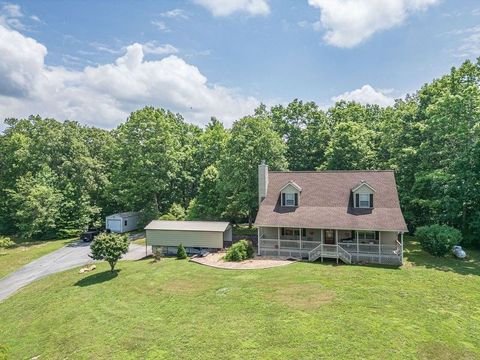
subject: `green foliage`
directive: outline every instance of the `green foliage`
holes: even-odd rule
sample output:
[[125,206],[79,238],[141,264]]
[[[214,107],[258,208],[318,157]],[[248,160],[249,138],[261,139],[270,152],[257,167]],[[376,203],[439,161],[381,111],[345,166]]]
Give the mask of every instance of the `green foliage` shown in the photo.
[[180,205],[174,202],[167,213],[159,217],[159,220],[185,220],[186,216],[186,213],[184,208]]
[[253,258],[254,254],[254,249],[252,243],[245,239],[243,239],[233,244],[228,250],[224,258],[227,261],[242,261],[251,258]]
[[439,225],[435,224],[435,225],[419,227],[416,231],[415,235],[419,241],[423,249],[430,254],[437,256],[445,256],[450,250],[451,252],[453,246],[461,243],[462,239],[462,235],[460,231],[454,228],[444,225]]
[[231,131],[231,135],[227,143],[226,156],[221,160],[219,171],[219,183],[221,206],[223,210],[223,216],[230,219],[239,219],[248,218],[251,225],[255,212],[258,206],[258,166],[262,160],[266,160],[272,170],[283,170],[287,166],[285,156],[286,147],[279,135],[274,129],[272,121],[265,115],[261,114],[256,116],[246,117],[234,123]]
[[128,252],[129,245],[129,241],[127,236],[123,234],[111,233],[101,233],[95,237],[90,247],[91,251],[91,258],[95,260],[104,260],[108,262],[110,266],[112,273],[116,264],[121,257]]
[[407,223],[411,229],[434,223],[448,224],[462,231],[464,244],[480,245],[480,195],[479,189],[480,167],[480,63],[466,62],[387,108],[341,101],[325,111],[312,102],[303,102],[296,99],[289,104],[270,107],[260,105],[253,115],[235,121],[229,131],[214,117],[204,129],[188,123],[179,115],[166,110],[149,107],[133,112],[126,121],[116,129],[108,131],[82,126],[72,120],[63,122],[32,116],[27,119],[6,119],[7,128],[0,135],[0,234],[18,234],[31,238],[57,237],[60,231],[79,231],[94,223],[103,223],[105,215],[126,210],[142,211],[144,224],[162,214],[169,219],[186,218],[180,209],[188,206],[187,219],[228,220],[252,223],[258,206],[257,181],[257,166],[264,159],[272,170],[357,169],[393,169],[397,180],[399,196]]
[[55,184],[58,180],[51,170],[47,167],[43,167],[35,176],[30,173],[26,174],[19,179],[14,189],[8,191],[11,203],[15,210],[12,215],[21,236],[27,238],[32,238],[34,237],[43,238],[56,235],[60,222],[62,203],[64,199],[60,191],[55,188]]
[[188,257],[185,249],[183,245],[181,243],[177,248],[177,259],[187,259],[187,257]]
[[14,246],[15,244],[15,242],[8,237],[0,237],[0,248],[9,248]]
[[187,212],[189,220],[217,220],[221,217],[219,209],[220,197],[218,182],[219,180],[219,173],[215,166],[211,165],[206,168],[202,174],[196,198],[191,200]]

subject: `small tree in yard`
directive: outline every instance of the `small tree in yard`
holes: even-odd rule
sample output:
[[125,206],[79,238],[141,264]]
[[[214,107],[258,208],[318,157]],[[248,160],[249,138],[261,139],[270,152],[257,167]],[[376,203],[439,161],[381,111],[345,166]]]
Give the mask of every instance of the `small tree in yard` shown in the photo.
[[177,259],[187,259],[187,254],[185,249],[183,245],[181,244],[180,244],[177,249]]
[[90,247],[92,253],[90,257],[95,260],[104,260],[108,262],[113,273],[114,269],[117,262],[122,256],[128,252],[129,242],[127,236],[114,233],[102,233],[95,238]]

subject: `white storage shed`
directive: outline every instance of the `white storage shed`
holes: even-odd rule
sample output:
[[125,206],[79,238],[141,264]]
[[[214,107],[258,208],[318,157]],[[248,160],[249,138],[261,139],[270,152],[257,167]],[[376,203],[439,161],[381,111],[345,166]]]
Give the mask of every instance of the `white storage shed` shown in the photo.
[[139,223],[140,213],[138,212],[126,212],[120,213],[110,215],[106,217],[106,229],[116,233],[124,233],[130,231],[135,230],[139,228],[138,223]]

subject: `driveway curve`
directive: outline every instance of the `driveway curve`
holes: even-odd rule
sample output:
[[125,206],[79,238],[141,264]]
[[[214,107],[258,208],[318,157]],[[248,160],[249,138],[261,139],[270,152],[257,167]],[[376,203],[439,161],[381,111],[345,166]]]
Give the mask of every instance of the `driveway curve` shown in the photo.
[[[88,256],[90,253],[90,244],[79,241],[66,245],[66,246],[31,262],[19,269],[0,279],[0,302],[13,294],[20,289],[36,280],[46,276],[84,265],[95,262]],[[137,244],[130,244],[129,251],[124,257],[125,260],[137,260],[146,256],[145,247]]]

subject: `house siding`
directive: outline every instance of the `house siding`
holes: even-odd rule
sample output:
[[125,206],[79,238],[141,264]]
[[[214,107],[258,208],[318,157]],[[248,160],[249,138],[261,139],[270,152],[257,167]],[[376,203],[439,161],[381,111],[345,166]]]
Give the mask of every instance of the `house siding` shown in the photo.
[[[228,229],[224,232],[202,231],[189,231],[167,230],[155,230],[146,230],[146,239],[147,245],[160,246],[177,246],[181,244],[186,247],[212,248],[216,248],[220,249],[223,248],[224,233],[228,233]],[[230,239],[231,237],[231,228],[230,230]]]

